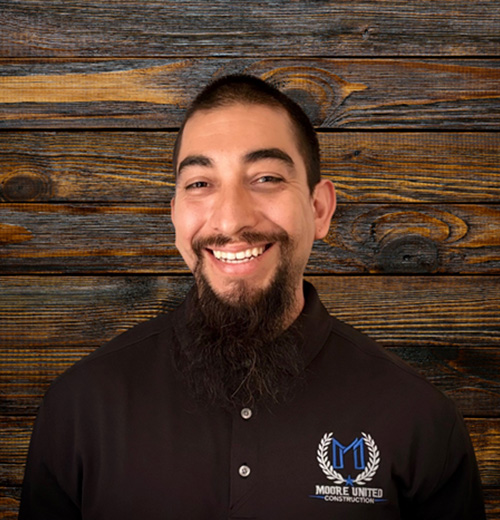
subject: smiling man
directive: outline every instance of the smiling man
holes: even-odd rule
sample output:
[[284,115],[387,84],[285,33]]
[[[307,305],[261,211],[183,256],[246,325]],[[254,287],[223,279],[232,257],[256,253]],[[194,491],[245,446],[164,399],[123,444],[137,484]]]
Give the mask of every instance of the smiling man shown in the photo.
[[172,203],[172,217],[176,229],[177,245],[187,264],[197,276],[204,276],[217,294],[230,301],[240,298],[248,298],[260,291],[268,289],[279,268],[286,267],[289,272],[287,283],[293,290],[295,302],[290,316],[293,320],[303,307],[302,276],[315,238],[323,238],[327,233],[334,206],[334,186],[327,180],[318,181],[311,192],[308,184],[305,162],[301,155],[291,122],[286,113],[273,107],[258,105],[234,104],[217,110],[198,111],[186,122],[179,150],[179,163],[176,196]]
[[[301,140],[313,139],[312,144],[317,147],[316,136],[299,135],[286,111],[282,107],[240,102],[223,103],[218,109],[196,110],[187,120],[176,147],[177,177],[176,195],[172,203],[172,218],[175,226],[177,247],[196,278],[199,295],[193,300],[198,309],[191,318],[190,329],[198,332],[193,342],[179,353],[179,363],[197,396],[209,395],[221,404],[249,404],[257,398],[276,396],[292,388],[293,375],[300,375],[302,355],[290,330],[282,334],[295,320],[304,306],[303,275],[314,239],[326,236],[335,204],[335,194],[332,182],[320,179],[318,161],[314,162],[308,175],[305,158],[301,152]],[[224,99],[226,89],[214,88],[203,93],[205,98]],[[253,92],[242,82],[239,92],[240,97],[248,89],[247,97]]]
[[485,518],[477,467],[467,431],[453,403],[415,372],[365,336],[328,315],[314,288],[302,279],[314,240],[325,237],[335,208],[335,192],[331,182],[320,177],[318,140],[311,124],[299,106],[269,84],[249,76],[227,76],[206,87],[190,106],[173,151],[177,186],[172,208],[177,247],[194,275],[195,285],[180,308],[133,328],[72,367],[53,384],[43,402],[33,434],[22,497],[20,519],[222,519],[238,519],[449,520]]

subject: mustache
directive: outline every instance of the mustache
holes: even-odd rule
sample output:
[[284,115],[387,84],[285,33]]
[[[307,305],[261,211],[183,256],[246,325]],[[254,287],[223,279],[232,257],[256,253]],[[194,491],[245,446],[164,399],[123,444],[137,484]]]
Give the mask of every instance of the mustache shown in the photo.
[[228,244],[236,242],[245,242],[250,246],[257,244],[278,242],[283,246],[288,246],[291,241],[289,234],[283,230],[282,231],[270,233],[266,233],[251,231],[244,231],[235,237],[230,237],[222,234],[218,234],[205,237],[201,237],[193,240],[192,247],[196,255],[200,258],[204,249],[209,248],[222,247]]

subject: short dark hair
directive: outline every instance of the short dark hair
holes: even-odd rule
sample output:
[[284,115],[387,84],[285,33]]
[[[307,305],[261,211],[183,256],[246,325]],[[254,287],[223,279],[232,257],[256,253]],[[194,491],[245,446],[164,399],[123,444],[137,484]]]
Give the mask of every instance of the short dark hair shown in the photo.
[[224,76],[207,85],[196,97],[187,109],[183,122],[179,130],[173,149],[173,165],[175,176],[177,176],[178,156],[184,128],[188,120],[197,112],[203,110],[208,110],[240,103],[245,104],[255,104],[284,109],[290,118],[297,140],[298,147],[306,166],[308,186],[312,194],[316,184],[320,181],[320,155],[318,139],[313,125],[301,107],[294,101],[275,87],[261,79],[250,75],[239,74]]

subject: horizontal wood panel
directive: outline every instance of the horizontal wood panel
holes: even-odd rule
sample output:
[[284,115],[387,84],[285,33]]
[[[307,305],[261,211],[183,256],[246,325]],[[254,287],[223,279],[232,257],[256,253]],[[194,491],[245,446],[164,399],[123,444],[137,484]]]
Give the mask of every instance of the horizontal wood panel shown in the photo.
[[[319,276],[308,278],[316,287],[329,312],[365,332],[386,346],[461,347],[497,347],[500,342],[500,284],[497,277],[483,276],[443,277],[411,276]],[[165,277],[133,276],[0,276],[0,337],[4,348],[47,347],[71,346],[96,347],[139,322],[178,305],[193,282],[190,276]]]
[[[385,205],[344,203],[338,206],[327,237],[315,244],[308,268],[308,274],[327,273],[500,273],[500,205],[440,205],[399,204]],[[3,273],[143,273],[188,272],[175,246],[174,230],[170,218],[170,210],[166,203],[154,206],[134,205],[121,206],[104,204],[3,204],[0,209],[0,263]]]
[[498,336],[500,332],[500,280],[493,276],[436,277],[416,276],[412,277],[382,276],[377,277],[351,276],[309,277],[316,287],[325,306],[331,314],[359,329],[386,346],[398,347],[407,345],[428,347],[451,346],[490,346],[498,348]]
[[319,135],[322,157],[322,174],[333,181],[340,202],[366,202],[370,201],[383,203],[400,201],[411,202],[459,202],[475,203],[498,202],[500,198],[500,133],[477,133],[419,132],[410,133],[396,132],[350,132],[323,133]]
[[[478,417],[497,417],[500,409],[500,349],[492,347],[488,348],[476,347],[436,347],[423,345],[419,347],[388,347],[389,350],[397,355],[424,376],[442,391],[452,398],[464,415]],[[21,406],[23,401],[17,401]]]
[[[47,132],[7,131],[0,134],[0,200],[11,202],[166,202],[173,194],[175,182],[172,172],[171,155],[176,133],[160,131],[144,131],[140,132],[118,131]],[[500,133],[412,132],[375,132],[350,131],[319,134],[322,156],[322,174],[334,182],[339,202],[465,202],[470,203],[497,202],[500,198]]]
[[13,349],[2,346],[0,353],[0,415],[18,415],[35,414],[43,396],[54,379],[77,361],[94,350],[94,347],[83,348],[61,347],[31,348]]
[[435,0],[431,2],[396,0],[383,3],[371,0],[334,0],[318,2],[296,1],[249,2],[242,0],[213,0],[209,3],[200,0],[152,1],[131,0],[120,4],[77,0],[71,2],[26,0],[13,2],[2,0],[0,7],[5,22],[0,37],[0,52],[5,56],[15,57],[32,56],[173,56],[252,55],[323,56],[388,55],[497,55],[500,45],[497,20],[500,15],[498,1],[486,0],[480,2]]
[[0,276],[0,320],[2,324],[0,334],[3,348],[11,348],[61,346],[96,347],[134,325],[163,311],[172,309],[181,303],[192,284],[192,276],[172,277],[126,276],[95,277],[79,276]]
[[4,520],[18,520],[18,511],[20,502],[21,490],[21,486],[11,487],[0,487],[0,517]]
[[[335,272],[409,273],[499,273],[500,257],[500,209],[495,206],[451,205],[355,205],[346,203],[338,207],[325,240],[316,244],[309,272]],[[322,246],[326,241],[327,247]]]
[[500,419],[495,419],[466,419],[467,428],[468,428],[475,451],[481,475],[481,479],[484,486],[500,486]]
[[[1,486],[13,486],[20,485],[22,481],[22,467],[26,458],[33,421],[33,417],[8,417],[0,419],[0,435],[7,441],[0,445],[0,464],[6,464],[0,483]],[[500,461],[497,455],[500,448],[500,419],[465,419],[476,454],[483,484],[485,486],[497,486],[500,482]]]
[[[412,366],[439,388],[455,400],[464,415],[478,417],[496,417],[500,408],[500,350],[490,347],[438,347],[426,346],[414,347],[388,348]],[[61,373],[87,354],[94,350],[94,347],[41,347],[37,348],[23,347],[15,349],[5,345],[0,352],[0,414],[15,415],[34,414],[51,382]],[[38,332],[43,335],[43,329]]]
[[317,127],[351,129],[433,129],[486,130],[499,128],[500,104],[500,60],[414,59],[250,59],[208,58],[176,60],[158,59],[98,60],[72,61],[56,60],[31,61],[19,60],[0,61],[0,128],[171,128],[179,126],[186,107],[194,96],[209,80],[227,73],[250,73],[269,80],[300,103]]
[[486,514],[488,520],[497,520],[500,516],[500,488],[483,488],[483,493],[485,502]]

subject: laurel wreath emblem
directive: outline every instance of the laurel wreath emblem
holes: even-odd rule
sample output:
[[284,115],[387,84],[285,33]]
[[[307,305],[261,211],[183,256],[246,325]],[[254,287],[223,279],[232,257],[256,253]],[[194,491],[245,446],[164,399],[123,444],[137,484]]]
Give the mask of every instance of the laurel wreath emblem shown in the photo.
[[[365,468],[356,478],[352,483],[359,485],[363,485],[372,480],[380,464],[380,453],[374,439],[368,434],[362,432],[362,436],[368,449],[369,455],[369,460]],[[343,484],[348,481],[338,472],[334,469],[328,457],[328,449],[333,437],[333,433],[326,433],[322,438],[318,446],[317,454],[317,458],[319,465],[327,478],[337,484]]]

